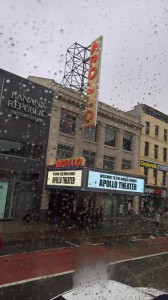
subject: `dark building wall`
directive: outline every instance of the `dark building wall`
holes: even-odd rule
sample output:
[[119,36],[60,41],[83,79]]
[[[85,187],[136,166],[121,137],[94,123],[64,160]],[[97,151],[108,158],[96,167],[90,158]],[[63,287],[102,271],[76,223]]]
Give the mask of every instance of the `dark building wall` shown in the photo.
[[51,105],[53,96],[51,90],[21,77],[15,75],[4,70],[0,69],[0,147],[2,150],[2,140],[6,140],[20,143],[23,145],[33,147],[35,145],[40,147],[39,156],[36,155],[35,159],[31,157],[29,152],[30,158],[24,157],[18,153],[10,155],[7,153],[0,151],[0,169],[12,171],[10,170],[20,171],[28,173],[39,173],[39,191],[43,183],[43,179],[46,159],[50,121]]

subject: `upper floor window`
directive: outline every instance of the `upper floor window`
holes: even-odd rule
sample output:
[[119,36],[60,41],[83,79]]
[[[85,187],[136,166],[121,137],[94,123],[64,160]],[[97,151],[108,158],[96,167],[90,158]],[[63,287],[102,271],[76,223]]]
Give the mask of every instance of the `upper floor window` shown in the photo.
[[38,145],[35,145],[31,143],[26,143],[9,140],[4,139],[0,139],[0,154],[4,154],[9,155],[23,157],[34,159],[40,159],[42,154],[42,146]]
[[115,147],[116,143],[116,130],[113,128],[109,126],[106,126],[105,135],[105,145],[107,145]]
[[164,185],[166,185],[166,181],[167,173],[166,171],[163,171],[163,173],[162,177],[163,175],[162,180],[162,185],[166,186]]
[[76,115],[68,111],[69,112],[67,112],[63,110],[61,112],[60,126],[59,130],[64,133],[72,135],[75,135],[76,121]]
[[92,127],[88,128],[85,128],[84,131],[84,139],[90,141],[96,142],[97,128],[98,127]]
[[86,164],[86,166],[89,167],[93,167],[95,166],[95,162],[96,154],[97,153],[86,150],[83,150],[83,154],[81,155],[85,158],[86,162],[85,160]]
[[124,132],[123,139],[123,149],[128,151],[132,151],[132,147],[133,137],[131,134],[125,133]]
[[165,161],[166,163],[167,159],[167,148],[163,148],[163,161]]
[[150,131],[150,122],[146,121],[145,124],[145,134],[149,135]]
[[154,145],[154,159],[158,159],[158,145]]
[[149,183],[148,182],[148,168],[146,167],[144,167],[144,171],[145,179],[145,184]]
[[167,131],[168,130],[164,129],[164,141],[167,141]]
[[132,162],[128,160],[123,159],[122,162],[122,169],[131,169]]
[[61,159],[74,157],[73,156],[73,147],[69,146],[65,146],[65,145],[58,144],[57,153],[57,159]]
[[153,172],[153,184],[156,185],[157,185],[157,173],[158,175],[157,169],[154,169]]
[[149,154],[149,142],[145,141],[144,155],[144,156],[148,156]]
[[114,170],[115,166],[115,158],[113,157],[109,157],[111,156],[104,155],[103,162],[103,169],[105,169],[109,171],[110,171]]
[[159,126],[155,125],[155,137],[158,137],[159,133]]

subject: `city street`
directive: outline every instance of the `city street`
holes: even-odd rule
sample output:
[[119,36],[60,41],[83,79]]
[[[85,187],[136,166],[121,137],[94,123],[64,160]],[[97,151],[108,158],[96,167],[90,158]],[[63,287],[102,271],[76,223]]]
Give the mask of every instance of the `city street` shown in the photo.
[[[89,265],[92,270],[99,262],[109,265],[110,275],[113,279],[131,284],[135,286],[140,284],[157,286],[157,288],[167,288],[167,277],[166,272],[168,268],[167,262],[168,254],[168,237],[143,240],[127,244],[99,245],[92,245],[87,243],[87,241],[78,247],[78,245],[69,247],[62,247],[58,249],[42,250],[35,252],[8,255],[0,257],[1,273],[0,275],[1,295],[5,297],[0,299],[7,299],[14,291],[17,292],[17,299],[22,299],[24,294],[24,299],[30,299],[30,294],[33,299],[41,299],[50,299],[50,297],[66,290],[72,288],[73,276],[75,270],[82,269]],[[151,259],[150,263],[145,263],[145,259]],[[133,259],[139,258],[137,262]],[[124,264],[128,264],[131,262],[131,266]],[[115,265],[116,262],[120,264]],[[153,268],[155,272],[153,275]],[[141,261],[139,266],[140,259]]]

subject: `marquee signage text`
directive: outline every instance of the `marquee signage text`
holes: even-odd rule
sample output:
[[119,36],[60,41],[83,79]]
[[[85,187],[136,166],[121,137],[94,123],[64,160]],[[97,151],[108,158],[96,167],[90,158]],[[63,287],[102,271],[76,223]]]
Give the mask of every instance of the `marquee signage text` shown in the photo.
[[144,179],[136,178],[111,174],[102,173],[91,171],[89,171],[88,183],[88,187],[91,188],[106,189],[110,190],[123,191],[137,193],[143,193],[144,191]]
[[161,171],[165,171],[168,172],[168,166],[157,164],[155,163],[142,160],[140,160],[140,166],[153,169],[157,169]]
[[26,96],[22,94],[17,94],[17,92],[12,92],[11,98],[8,101],[7,105],[10,109],[11,107],[11,114],[16,116],[26,118],[30,120],[34,120],[36,122],[43,122],[47,116],[46,107],[46,103],[43,101],[35,99],[33,99],[30,97]]
[[99,38],[92,42],[91,47],[90,59],[88,75],[87,94],[87,102],[84,117],[84,124],[85,128],[91,127],[92,126],[96,126],[97,111],[98,93],[99,78],[100,72],[100,64],[102,48],[102,37],[99,37]]
[[82,172],[81,170],[73,170],[69,171],[48,171],[48,175],[47,184],[49,186],[64,186],[79,187],[81,186]]
[[85,165],[85,158],[83,157],[79,157],[75,158],[61,159],[56,161],[56,166],[57,168],[64,167],[72,167],[70,166],[76,167],[80,167]]

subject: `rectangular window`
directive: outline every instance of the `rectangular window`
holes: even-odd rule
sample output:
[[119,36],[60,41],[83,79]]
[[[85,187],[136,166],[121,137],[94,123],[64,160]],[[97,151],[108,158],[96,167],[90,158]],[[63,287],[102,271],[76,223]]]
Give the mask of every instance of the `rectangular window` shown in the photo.
[[146,121],[145,124],[145,134],[149,135],[150,131],[150,122]]
[[154,145],[154,159],[158,159],[158,145]]
[[113,171],[115,167],[115,158],[113,157],[109,157],[111,156],[104,155],[103,162],[103,169],[110,171]]
[[144,171],[145,179],[145,184],[149,183],[148,182],[148,168],[146,167],[144,167]]
[[155,125],[155,137],[158,137],[159,133],[159,126]]
[[167,172],[165,171],[163,171],[162,183],[165,187],[166,183],[166,176]]
[[67,112],[63,110],[61,111],[60,128],[59,127],[60,132],[61,132],[72,135],[75,135],[76,121],[76,115],[70,112]]
[[105,135],[105,145],[109,145],[110,146],[115,147],[116,143],[116,130],[113,128],[109,126],[106,126]]
[[96,154],[95,152],[87,151],[88,150],[83,150],[83,155],[81,155],[85,158],[86,162],[86,166],[89,167],[93,167],[95,166],[95,162]]
[[122,169],[131,169],[132,162],[128,160],[123,159],[122,162]]
[[59,144],[58,143],[57,154],[57,159],[61,159],[74,157],[73,156],[73,147],[63,145]]
[[36,145],[30,144],[32,143],[26,143],[9,140],[4,139],[0,139],[0,154],[4,154],[9,155],[23,157],[34,159],[40,159],[42,154],[42,146]]
[[148,156],[149,154],[149,142],[147,142],[145,141],[144,155],[144,156]]
[[153,184],[156,185],[157,185],[157,169],[154,169],[153,172]]
[[163,161],[165,161],[166,163],[167,159],[167,148],[163,148]]
[[164,129],[164,141],[167,141],[167,131],[168,130]]
[[123,139],[123,149],[128,151],[132,151],[132,142],[133,136],[131,134],[125,133],[124,132]]
[[92,127],[88,128],[85,128],[84,131],[84,140],[86,140],[96,142],[97,128],[98,127]]

